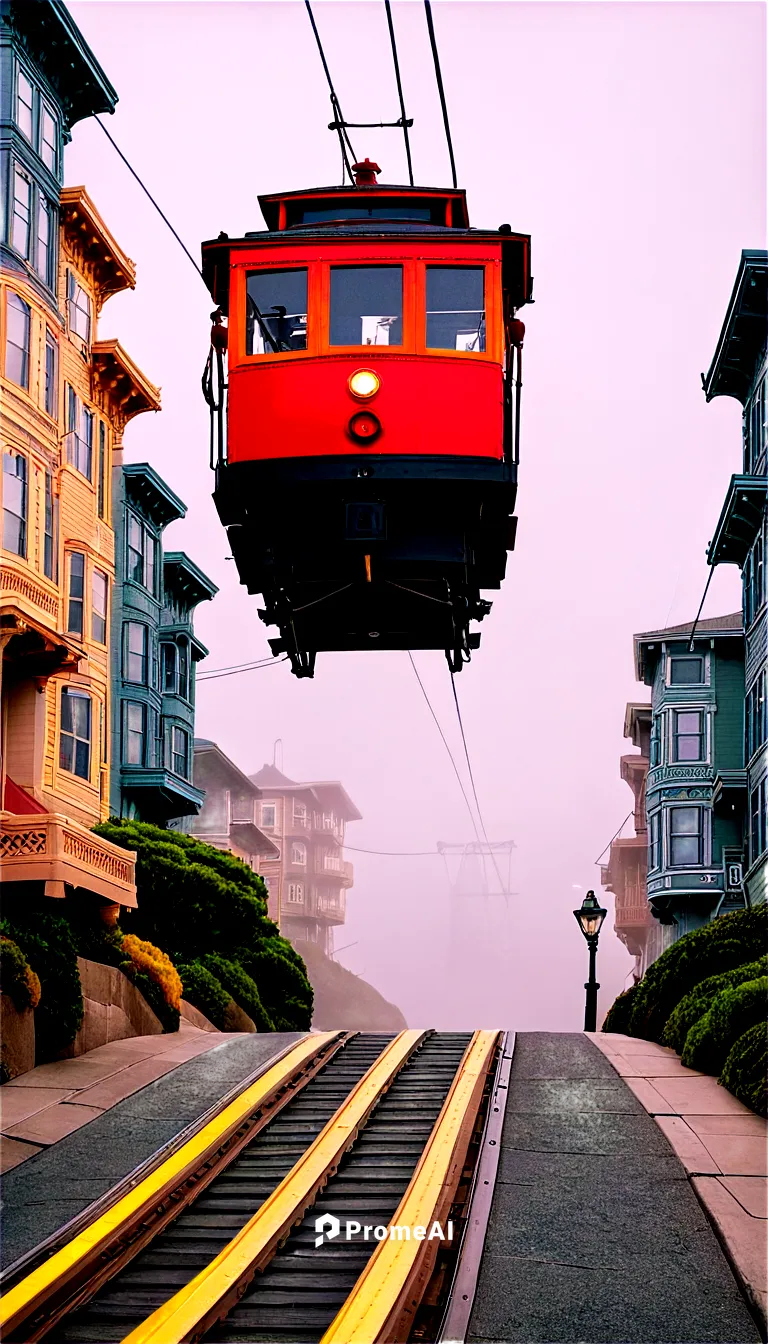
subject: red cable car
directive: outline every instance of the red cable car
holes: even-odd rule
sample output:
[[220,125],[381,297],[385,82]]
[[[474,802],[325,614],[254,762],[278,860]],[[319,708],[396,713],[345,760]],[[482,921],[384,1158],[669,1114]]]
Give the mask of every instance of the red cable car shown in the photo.
[[202,246],[204,276],[216,305],[211,352],[202,386],[211,407],[211,463],[216,473],[215,502],[243,584],[265,598],[261,618],[281,631],[270,643],[274,655],[287,655],[297,676],[312,676],[318,650],[443,648],[453,671],[461,667],[481,638],[468,627],[491,609],[480,590],[499,588],[514,541],[523,325],[514,314],[531,298],[530,239],[503,225],[496,231],[470,229],[464,191],[378,185],[377,164],[355,164],[355,185],[259,197],[267,229],[234,240],[223,234]]

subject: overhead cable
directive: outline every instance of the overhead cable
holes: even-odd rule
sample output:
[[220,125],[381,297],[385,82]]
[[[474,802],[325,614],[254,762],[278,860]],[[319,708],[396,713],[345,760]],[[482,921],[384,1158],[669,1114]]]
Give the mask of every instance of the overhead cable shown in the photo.
[[450,670],[453,695],[465,756],[477,813],[485,842],[496,873],[502,893],[505,889],[503,881],[493,848],[489,842],[476,787],[458,698],[454,670]]
[[320,37],[311,8],[310,0],[305,0],[305,5],[316,41],[320,57],[330,92],[330,98],[334,114],[334,118],[338,132],[343,164],[351,183],[354,184],[354,176],[352,170],[352,164],[358,161],[348,135],[343,115],[334,87]]
[[437,849],[426,851],[381,851],[373,849],[368,849],[351,846],[345,843],[343,848],[352,852],[381,856],[402,857],[442,857],[441,852]]
[[286,658],[277,658],[271,657],[271,658],[234,668],[225,670],[215,670],[198,674],[195,681],[199,683],[205,681],[235,675],[254,670],[258,670],[270,666],[274,666],[289,660]]
[[410,186],[414,187],[414,180],[406,114],[393,21],[390,0],[384,0],[391,45],[401,116],[401,121],[403,130]]
[[476,821],[459,771],[449,745],[422,681],[415,664],[412,654],[409,649],[408,656],[423,696],[443,742],[466,805],[478,844],[482,844]]
[[618,829],[614,834],[601,852],[597,859],[593,862],[598,865],[603,856],[613,842],[620,834],[630,817],[633,816],[634,808],[624,819]]
[[694,640],[696,631],[706,599],[711,581],[714,574],[714,565],[711,565],[710,572],[705,587],[701,602],[692,626],[689,643],[689,652],[694,652]]
[[434,26],[432,16],[430,0],[424,0],[426,17],[438,91],[440,99],[446,138],[450,160],[453,188],[457,189],[457,177],[444,88],[442,78]]

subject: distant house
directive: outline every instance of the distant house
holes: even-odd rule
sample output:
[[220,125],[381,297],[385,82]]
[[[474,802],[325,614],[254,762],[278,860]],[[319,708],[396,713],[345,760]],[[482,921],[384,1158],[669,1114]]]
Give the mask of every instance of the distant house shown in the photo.
[[[215,743],[204,739],[194,739],[194,786],[205,797],[200,812],[194,816],[186,829],[192,834],[217,848],[231,852],[258,872],[265,861],[276,861],[281,853],[276,843],[259,828],[261,792]],[[277,895],[270,899],[270,916],[278,922]]]
[[259,809],[261,831],[274,840],[279,849],[279,858],[264,858],[259,869],[270,891],[270,903],[279,910],[279,924],[284,935],[292,941],[315,943],[328,954],[333,949],[333,928],[346,922],[346,893],[353,884],[353,866],[344,857],[343,849],[346,823],[362,816],[338,780],[298,783],[288,778],[273,765],[265,765],[249,779],[262,793]]

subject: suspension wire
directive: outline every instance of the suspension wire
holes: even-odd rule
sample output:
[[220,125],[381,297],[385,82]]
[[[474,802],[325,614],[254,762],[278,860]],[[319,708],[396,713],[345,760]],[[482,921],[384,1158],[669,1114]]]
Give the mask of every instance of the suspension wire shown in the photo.
[[432,16],[430,0],[424,0],[426,17],[437,85],[439,94],[450,161],[453,187],[457,189],[457,177],[445,95],[440,66],[437,44]]
[[691,654],[694,650],[694,640],[696,631],[706,599],[711,581],[716,567],[712,564],[707,580],[701,602],[692,626],[689,643],[689,651]]
[[372,849],[359,848],[349,845],[345,842],[344,849],[352,852],[359,853],[382,856],[403,857],[442,857],[441,852],[436,849],[425,851],[383,851]]
[[320,57],[330,92],[330,98],[338,131],[343,163],[349,177],[350,182],[354,185],[354,177],[347,150],[351,156],[351,163],[358,162],[347,131],[341,108],[333,84],[330,72],[312,10],[310,0],[305,0],[305,5],[316,41]]
[[205,282],[202,271],[194,259],[179,235],[161,208],[119,147],[112,136],[98,116],[95,116],[95,120],[102,130],[123,162],[146,195],[170,231],[200,277]]
[[410,187],[414,187],[414,180],[407,122],[394,27],[390,0],[384,0],[391,45],[398,95],[399,99]]
[[486,846],[493,864],[502,894],[506,891],[496,858],[494,850],[489,841],[480,806],[471,763],[456,687],[455,674],[451,668],[450,672],[453,695],[468,771],[476,808]]
[[203,682],[208,680],[235,675],[245,672],[262,669],[266,667],[289,661],[287,657],[282,658],[273,658],[225,671],[213,671],[199,674],[196,678],[197,683]]
[[447,752],[469,814],[478,844],[482,845],[477,825],[462,779],[451,750],[415,664],[412,654],[409,649],[408,654],[409,659],[420,688]]
[[598,865],[603,856],[613,842],[620,834],[629,819],[634,814],[634,808],[624,819],[618,829],[603,849],[597,859],[593,862]]

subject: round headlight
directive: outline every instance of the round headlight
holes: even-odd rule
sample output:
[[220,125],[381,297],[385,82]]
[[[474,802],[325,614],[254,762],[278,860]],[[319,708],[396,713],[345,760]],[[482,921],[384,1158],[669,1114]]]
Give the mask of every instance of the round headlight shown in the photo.
[[354,372],[350,377],[348,383],[350,392],[359,399],[367,400],[376,394],[380,387],[380,378],[373,370],[361,369]]
[[377,417],[369,412],[360,411],[351,418],[348,426],[351,436],[362,444],[370,443],[378,436],[381,430],[381,424]]

